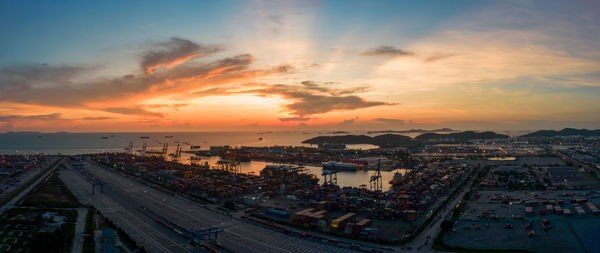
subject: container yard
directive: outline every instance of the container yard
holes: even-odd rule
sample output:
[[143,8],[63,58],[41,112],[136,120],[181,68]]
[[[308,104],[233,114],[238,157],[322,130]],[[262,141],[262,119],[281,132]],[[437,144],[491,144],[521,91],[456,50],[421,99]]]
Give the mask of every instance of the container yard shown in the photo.
[[[162,151],[127,152],[83,155],[73,159],[91,160],[172,194],[184,196],[200,203],[219,206],[220,212],[261,224],[283,232],[300,229],[296,234],[310,233],[311,238],[324,238],[328,236],[372,243],[396,244],[409,242],[434,219],[440,222],[451,218],[455,205],[462,208],[453,223],[451,230],[442,236],[446,247],[461,247],[477,249],[507,249],[526,250],[543,248],[542,240],[564,240],[557,244],[560,249],[577,251],[590,248],[586,240],[599,234],[587,224],[597,224],[600,219],[598,207],[600,200],[595,184],[563,184],[569,180],[593,182],[583,170],[571,167],[554,157],[516,156],[501,156],[511,148],[486,143],[474,145],[427,145],[418,150],[403,151],[382,149],[356,150],[277,146],[265,147],[243,147],[213,146],[206,150],[198,149],[182,151],[180,144],[172,146],[170,152],[168,143],[164,143]],[[361,184],[345,185],[338,180],[348,173],[365,176]],[[498,236],[491,240],[477,237],[482,230]],[[465,203],[448,198],[460,192]],[[430,231],[426,239],[420,239],[421,247],[430,241],[432,235]],[[573,245],[572,238],[583,243]],[[243,169],[252,163],[252,170]],[[592,234],[579,234],[583,230]],[[477,238],[468,243],[470,237]]]
[[[444,243],[450,247],[458,247],[480,249],[514,249],[534,251],[593,252],[600,250],[597,245],[596,240],[600,234],[600,213],[597,206],[600,201],[600,191],[594,190],[520,191],[478,190],[468,201],[465,209],[455,223],[452,230],[444,239]],[[481,235],[495,234],[493,237]]]
[[[377,158],[382,152],[369,151],[370,158],[361,159],[332,159],[340,162],[326,162],[322,164],[323,171],[352,168],[367,167],[377,161],[376,168],[405,165],[410,166],[403,174],[397,172],[393,179],[383,183],[379,170],[372,171],[369,181],[358,187],[340,187],[336,182],[321,175],[313,174],[301,165],[285,164],[268,164],[258,173],[241,173],[238,167],[242,159],[240,154],[253,154],[250,159],[256,159],[256,153],[248,153],[249,149],[263,155],[277,153],[291,155],[301,150],[308,153],[305,147],[291,148],[282,147],[233,149],[224,145],[200,152],[214,152],[210,155],[220,154],[221,158],[212,166],[206,162],[185,163],[154,152],[143,155],[137,155],[130,153],[110,153],[78,156],[73,159],[91,160],[121,172],[135,176],[147,183],[168,191],[181,194],[197,201],[218,204],[230,212],[244,211],[248,215],[322,233],[331,234],[360,240],[392,243],[407,239],[425,220],[432,211],[464,177],[469,168],[464,166],[444,166],[444,168],[429,169],[417,160],[406,160],[398,159],[393,163],[387,162],[388,157]],[[162,154],[166,154],[168,149],[166,143]],[[386,184],[386,191],[382,190],[382,184]],[[392,159],[396,153],[390,152]],[[178,147],[173,155],[177,155]]]
[[[261,209],[251,212],[257,216],[300,227],[329,234],[364,240],[393,243],[408,237],[417,229],[427,216],[448,193],[464,176],[467,168],[457,167],[449,167],[442,170],[423,169],[410,171],[403,176],[400,183],[385,192],[377,191],[372,191],[366,188],[340,187],[334,185],[320,186],[316,185],[311,189],[304,189],[268,199],[262,200]],[[292,214],[290,217],[276,214],[269,210],[276,209]]]

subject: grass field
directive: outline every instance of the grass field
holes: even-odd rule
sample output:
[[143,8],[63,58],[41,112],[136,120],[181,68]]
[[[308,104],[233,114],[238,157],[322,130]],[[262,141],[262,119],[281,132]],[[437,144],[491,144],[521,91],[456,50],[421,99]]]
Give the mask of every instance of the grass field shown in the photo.
[[23,198],[19,205],[22,206],[44,208],[71,208],[80,207],[81,205],[69,189],[63,183],[55,172],[54,172],[42,181]]

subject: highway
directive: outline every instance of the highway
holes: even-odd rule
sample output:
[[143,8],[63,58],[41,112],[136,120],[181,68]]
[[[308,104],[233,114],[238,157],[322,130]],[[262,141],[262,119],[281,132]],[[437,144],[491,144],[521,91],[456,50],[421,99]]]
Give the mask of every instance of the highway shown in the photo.
[[137,182],[116,173],[89,163],[85,169],[105,183],[105,195],[113,197],[115,193],[126,197],[131,200],[122,204],[129,206],[141,206],[179,226],[187,230],[206,229],[209,225],[222,227],[226,230],[218,236],[218,243],[228,251],[237,252],[353,252],[352,250],[310,240],[305,240],[298,237],[288,235],[252,224],[209,210],[203,205],[177,196],[173,196]]
[[71,253],[77,253],[82,252],[83,248],[83,242],[85,230],[86,216],[87,218],[88,209],[86,208],[77,208],[78,215],[77,220],[75,234],[75,238],[71,249]]
[[[9,201],[2,207],[0,207],[0,215],[5,211],[14,207],[17,202],[21,199],[34,188],[51,173],[62,163],[56,163],[53,168],[52,168],[21,192]],[[49,157],[47,161],[40,165],[41,169],[35,169],[32,174],[26,175],[26,177],[21,179],[20,184],[14,187],[11,191],[16,190],[36,175],[43,172],[45,168],[52,165],[60,159],[65,159],[61,157],[57,157],[53,156],[54,157]],[[5,196],[9,195],[7,192]]]
[[413,248],[409,251],[416,252],[438,252],[432,249],[432,243],[434,239],[441,230],[441,224],[454,208],[463,198],[467,190],[471,185],[474,180],[477,176],[475,172],[475,174],[454,199],[450,201],[447,205],[427,228],[418,235],[413,241],[408,244],[408,246]]
[[67,186],[83,204],[91,204],[105,217],[118,226],[149,252],[189,252],[190,250],[187,246],[187,240],[183,238],[174,232],[167,229],[150,218],[140,211],[141,206],[136,205],[136,203],[127,198],[119,192],[106,186],[104,193],[91,194],[91,185],[82,174],[72,169],[61,170],[60,177]]

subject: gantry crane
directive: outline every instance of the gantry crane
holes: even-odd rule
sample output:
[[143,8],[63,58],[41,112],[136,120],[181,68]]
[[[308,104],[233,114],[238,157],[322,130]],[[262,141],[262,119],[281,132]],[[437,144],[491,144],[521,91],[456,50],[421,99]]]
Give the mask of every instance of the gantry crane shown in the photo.
[[369,182],[371,191],[377,191],[381,192],[382,190],[382,177],[380,171],[380,160],[378,160],[377,170],[376,171],[374,175],[372,176],[371,177]]

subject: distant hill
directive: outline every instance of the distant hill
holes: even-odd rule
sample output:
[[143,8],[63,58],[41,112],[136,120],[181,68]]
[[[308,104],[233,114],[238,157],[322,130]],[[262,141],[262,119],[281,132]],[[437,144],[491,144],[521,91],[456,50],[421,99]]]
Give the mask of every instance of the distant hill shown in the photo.
[[305,140],[301,143],[316,144],[326,143],[353,144],[371,144],[373,141],[373,137],[368,136],[364,135],[341,135],[337,136],[320,136]]
[[315,144],[326,143],[353,144],[367,144],[376,145],[382,147],[387,147],[402,146],[420,142],[425,143],[455,143],[466,142],[477,139],[485,139],[508,138],[510,136],[488,132],[483,132],[479,133],[471,131],[446,134],[426,133],[418,136],[414,139],[407,136],[392,134],[388,134],[372,137],[364,135],[323,136],[320,136],[305,140],[301,143]]
[[439,132],[450,132],[455,131],[449,128],[439,128],[441,129],[436,129],[428,130],[420,129],[400,130],[389,130],[375,131],[371,131],[367,132],[367,134],[386,133],[420,133]]
[[600,136],[600,129],[596,130],[581,129],[567,128],[566,128],[559,131],[551,130],[541,130],[531,133],[519,136],[523,138],[544,137],[569,136],[573,136],[577,135],[582,136]]
[[478,139],[497,139],[510,138],[507,135],[499,134],[489,131],[484,132],[464,131],[466,132],[452,133],[447,134],[427,133],[423,134],[416,137],[415,138],[417,141],[425,143],[458,143],[467,142]]
[[406,136],[389,134],[372,137],[364,135],[354,135],[332,136],[320,136],[305,140],[301,143],[316,144],[327,143],[350,144],[367,144],[376,145],[382,147],[387,147],[407,145],[413,142],[412,138]]
[[408,145],[414,142],[412,138],[407,136],[391,134],[384,134],[386,135],[381,135],[373,137],[374,143],[373,141],[373,145],[376,145],[382,147],[390,147]]

